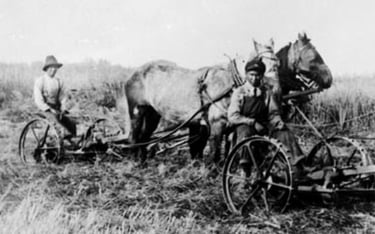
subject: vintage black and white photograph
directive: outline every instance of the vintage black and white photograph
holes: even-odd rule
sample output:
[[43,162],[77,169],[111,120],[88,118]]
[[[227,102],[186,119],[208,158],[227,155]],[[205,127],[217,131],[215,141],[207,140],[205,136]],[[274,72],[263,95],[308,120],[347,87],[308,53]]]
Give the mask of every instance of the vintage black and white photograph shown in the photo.
[[0,0],[0,234],[105,233],[375,233],[375,1],[369,0],[126,0]]

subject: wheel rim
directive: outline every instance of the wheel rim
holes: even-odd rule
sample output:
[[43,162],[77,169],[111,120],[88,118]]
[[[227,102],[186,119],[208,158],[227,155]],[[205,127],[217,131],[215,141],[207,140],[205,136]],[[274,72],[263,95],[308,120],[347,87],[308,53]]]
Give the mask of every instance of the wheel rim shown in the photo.
[[[239,214],[246,215],[250,212],[257,210],[276,211],[281,212],[285,210],[290,198],[292,190],[292,182],[290,166],[282,145],[274,140],[264,137],[253,137],[245,140],[238,144],[230,153],[224,165],[223,180],[224,197],[228,207],[233,212]],[[247,155],[250,159],[250,163],[247,168],[240,164],[240,159]]]
[[56,129],[47,121],[43,119],[36,119],[29,122],[22,131],[21,136],[19,142],[19,154],[21,161],[27,164],[32,164],[43,163],[47,164],[52,163],[56,163],[60,159],[61,151],[61,139],[57,133]]

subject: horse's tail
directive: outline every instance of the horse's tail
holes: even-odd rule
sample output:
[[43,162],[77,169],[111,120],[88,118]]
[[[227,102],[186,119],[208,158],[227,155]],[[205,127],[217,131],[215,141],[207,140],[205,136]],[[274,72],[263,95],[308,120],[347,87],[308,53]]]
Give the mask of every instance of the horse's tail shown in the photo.
[[132,130],[131,120],[134,119],[134,115],[135,111],[134,110],[139,103],[142,91],[141,90],[143,87],[143,81],[144,75],[142,71],[145,69],[138,69],[138,70],[134,72],[126,82],[125,85],[125,95],[121,97],[118,101],[118,108],[123,117],[124,121],[123,127],[126,134],[131,134]]
[[131,122],[129,106],[126,94],[117,100],[117,108],[121,114],[122,116],[123,123],[121,125],[123,129],[125,135],[129,136],[132,130],[131,127]]

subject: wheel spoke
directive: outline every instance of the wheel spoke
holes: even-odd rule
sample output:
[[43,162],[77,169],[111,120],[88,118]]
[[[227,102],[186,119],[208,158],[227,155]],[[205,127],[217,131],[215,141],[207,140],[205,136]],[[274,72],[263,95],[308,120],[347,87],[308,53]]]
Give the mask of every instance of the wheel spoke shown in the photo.
[[254,195],[258,192],[261,187],[257,182],[255,185],[255,188],[252,190],[244,204],[240,207],[240,210],[242,214],[244,213],[245,209],[245,207],[249,205]]
[[349,166],[351,161],[352,160],[354,156],[357,151],[357,148],[354,148],[348,159],[346,163],[346,166]]
[[267,169],[264,177],[266,178],[268,177],[270,173],[274,163],[278,154],[280,150],[279,146],[277,149],[277,150],[272,157],[271,160],[270,164]]
[[47,139],[48,133],[50,126],[49,125],[47,126],[45,131],[41,142],[40,141],[38,147],[40,147],[45,144]]
[[292,190],[292,187],[284,185],[284,184],[277,183],[266,181],[262,182],[268,185],[269,185],[283,189],[288,190]]
[[36,133],[35,132],[35,128],[34,130],[33,126],[31,126],[31,130],[34,136],[37,141],[37,142],[39,146],[40,140]]
[[247,180],[249,178],[245,178],[242,176],[231,173],[227,174],[228,177],[231,177],[237,179]]
[[262,188],[262,192],[261,196],[265,205],[265,207],[266,211],[270,211],[269,206],[269,204],[267,198],[267,192],[265,187]]
[[253,153],[252,154],[252,150],[250,148],[250,144],[246,147],[244,147],[249,155],[250,155],[250,157],[255,168],[258,173],[257,176],[258,174],[259,179],[263,180],[261,179],[263,179],[263,176],[260,170],[259,171],[258,163],[257,163]]

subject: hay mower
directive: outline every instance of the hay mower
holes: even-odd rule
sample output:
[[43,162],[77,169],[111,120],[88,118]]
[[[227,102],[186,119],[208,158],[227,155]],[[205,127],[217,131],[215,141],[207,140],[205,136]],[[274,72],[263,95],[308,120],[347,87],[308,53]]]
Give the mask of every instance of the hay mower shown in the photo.
[[[364,147],[357,141],[348,137],[336,136],[324,137],[312,124],[300,109],[296,105],[296,109],[310,126],[320,140],[302,159],[296,162],[292,160],[291,156],[286,147],[278,140],[263,136],[255,136],[245,139],[234,146],[227,157],[224,164],[222,181],[224,198],[229,209],[234,213],[244,215],[255,210],[265,210],[269,212],[283,212],[289,205],[294,195],[307,194],[321,195],[325,199],[332,201],[342,195],[351,195],[369,198],[375,197],[375,166],[372,159]],[[244,169],[239,160],[245,156],[251,159],[251,163]]]

